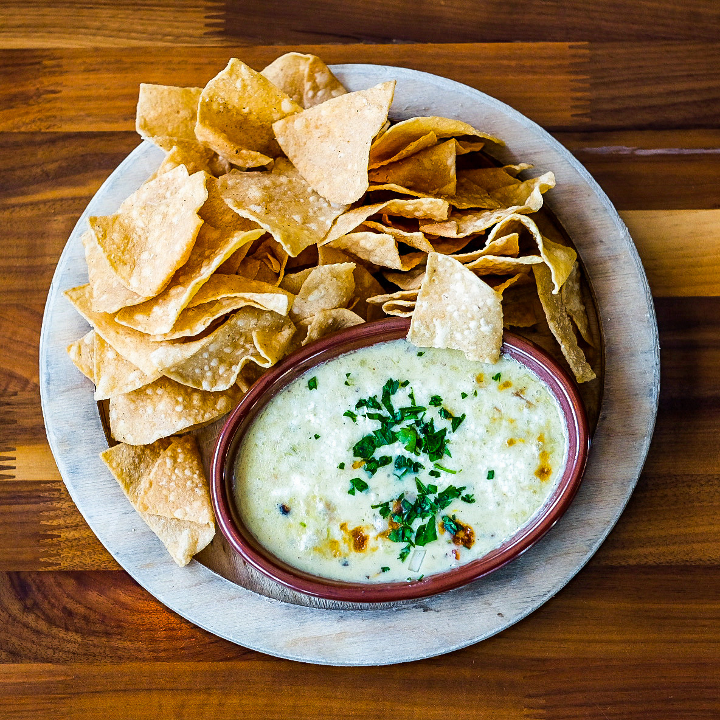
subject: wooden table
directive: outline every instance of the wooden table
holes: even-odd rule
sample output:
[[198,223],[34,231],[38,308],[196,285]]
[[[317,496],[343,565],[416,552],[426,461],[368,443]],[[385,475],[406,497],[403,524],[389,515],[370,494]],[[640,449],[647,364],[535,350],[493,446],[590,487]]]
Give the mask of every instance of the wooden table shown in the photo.
[[[216,715],[294,718],[381,716],[403,718],[714,718],[720,716],[720,476],[717,468],[720,396],[720,7],[714,0],[574,2],[520,1],[419,3],[412,0],[278,3],[154,0],[131,10],[120,3],[10,0],[0,4],[0,516],[0,718],[196,718]],[[579,158],[605,189],[630,228],[646,268],[656,302],[662,351],[662,383],[659,415],[652,447],[638,487],[618,525],[589,565],[552,600],[521,623],[481,644],[433,660],[384,668],[332,668],[303,665],[258,654],[214,637],[174,615],[130,579],[97,541],[68,497],[45,440],[38,390],[38,345],[44,301],[57,259],[78,216],[100,184],[139,140],[132,130],[138,82],[202,85],[235,54],[258,69],[289,48],[318,53],[328,62],[369,62],[413,67],[460,80],[510,104],[548,129]]]

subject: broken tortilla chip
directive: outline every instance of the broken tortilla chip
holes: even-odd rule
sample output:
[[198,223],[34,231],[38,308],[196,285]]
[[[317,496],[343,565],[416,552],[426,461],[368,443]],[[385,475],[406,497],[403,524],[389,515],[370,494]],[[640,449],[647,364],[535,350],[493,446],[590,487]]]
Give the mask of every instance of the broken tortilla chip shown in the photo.
[[477,130],[469,124],[456,120],[434,116],[432,117],[416,117],[397,123],[374,142],[371,149],[369,162],[374,167],[395,156],[404,148],[432,132],[437,138],[471,136],[480,137],[500,145],[505,144],[500,140],[490,135]]
[[264,234],[264,230],[259,228],[245,232],[228,233],[214,228],[206,223],[202,226],[187,262],[174,275],[169,285],[156,297],[144,303],[123,309],[115,315],[117,322],[145,333],[156,335],[169,332],[186,305],[220,265],[242,246],[252,242]]
[[595,345],[590,328],[587,312],[582,299],[581,280],[581,275],[579,265],[576,261],[561,290],[563,304],[584,340],[590,345],[594,347]]
[[148,298],[139,295],[126,287],[121,281],[110,265],[98,243],[93,230],[88,230],[83,234],[81,239],[84,247],[89,279],[92,295],[92,307],[94,311],[113,313],[125,307],[145,302]]
[[110,398],[109,415],[112,438],[133,445],[146,445],[154,441],[214,420],[230,412],[243,394],[241,389],[234,385],[223,392],[207,392],[184,385],[166,377],[162,377],[151,384],[128,393]]
[[144,297],[154,297],[169,283],[175,271],[187,261],[202,223],[197,213],[207,198],[206,173],[199,173],[189,176],[185,166],[181,165],[143,185],[125,201],[114,215],[102,217],[90,217],[89,222],[99,244],[112,269],[127,288]]
[[324,265],[313,268],[304,279],[295,299],[290,315],[292,319],[296,321],[316,315],[319,311],[347,307],[353,298],[355,287],[354,275],[355,263],[348,262],[338,264]]
[[333,222],[346,209],[341,206],[334,206],[313,190],[293,166],[287,161],[278,161],[272,173],[231,173],[220,180],[220,192],[226,203],[239,215],[257,222],[279,242],[291,256],[296,256],[309,246],[322,241]]
[[161,541],[175,562],[180,566],[184,566],[213,539],[215,532],[214,522],[203,525],[188,521],[157,516],[137,510],[138,489],[145,476],[149,473],[171,441],[162,438],[151,445],[135,446],[121,443],[101,453],[101,457],[121,487],[126,496],[145,522]]
[[287,95],[296,103],[306,109],[324,102],[334,97],[345,94],[346,90],[321,59],[314,55],[291,52],[279,57],[261,71],[261,74]]
[[533,266],[539,299],[542,304],[549,327],[560,346],[562,352],[579,384],[595,379],[596,375],[588,363],[582,350],[579,346],[570,318],[563,303],[561,295],[553,290],[553,282],[550,268],[544,264]]
[[264,166],[281,153],[273,134],[272,125],[276,121],[303,109],[265,77],[236,58],[232,58],[225,69],[209,82],[202,91],[198,107],[198,118],[195,130],[196,137],[234,165],[247,168]]
[[330,243],[331,247],[345,251],[374,265],[403,271],[409,270],[425,261],[426,253],[422,252],[400,255],[396,239],[390,234],[364,230],[364,226],[360,226],[356,232],[349,233],[334,240]]
[[136,390],[157,380],[160,376],[159,372],[147,374],[127,360],[99,335],[95,333],[94,361],[95,387],[94,400],[101,400]]
[[418,152],[404,159],[385,165],[369,172],[369,180],[376,183],[388,183],[428,194],[445,196],[454,195],[456,191],[456,153],[454,140],[450,140]]
[[136,115],[136,131],[144,138],[154,142],[155,138],[170,138],[196,142],[195,129],[198,104],[203,88],[169,86],[140,83]]
[[494,363],[499,359],[503,328],[501,297],[496,292],[462,264],[448,256],[431,253],[428,257],[426,276],[419,293],[408,334],[408,341],[420,347],[447,348],[461,350],[468,359]]
[[272,312],[245,307],[235,313],[214,331],[201,339],[190,342],[172,344],[165,343],[151,354],[152,360],[163,375],[195,388],[214,392],[226,390],[234,384],[243,365],[251,361],[263,367],[269,367],[282,357],[295,331],[294,325],[287,318]]
[[346,205],[358,200],[368,188],[368,158],[372,140],[386,121],[395,88],[395,81],[390,81],[368,89],[339,96],[314,107],[276,122],[273,127],[278,142],[289,159],[313,189],[332,203]]
[[91,330],[81,338],[70,344],[67,348],[67,352],[71,360],[81,373],[95,383],[94,360],[95,334],[94,330]]
[[208,484],[195,438],[187,435],[176,439],[162,453],[149,472],[144,475],[137,490],[137,509],[141,512],[169,518],[188,521],[204,525],[212,525],[214,521]]
[[322,310],[311,317],[301,321],[301,325],[307,325],[307,334],[302,342],[303,346],[329,335],[365,322],[364,319],[354,312],[344,308],[334,308],[332,309]]

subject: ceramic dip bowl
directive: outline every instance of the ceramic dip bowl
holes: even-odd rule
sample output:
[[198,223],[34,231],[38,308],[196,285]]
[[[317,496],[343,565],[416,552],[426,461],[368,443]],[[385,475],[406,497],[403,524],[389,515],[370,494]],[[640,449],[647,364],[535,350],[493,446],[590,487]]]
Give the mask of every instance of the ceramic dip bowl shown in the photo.
[[[218,438],[213,457],[211,483],[213,506],[221,532],[245,561],[279,583],[300,592],[329,600],[375,603],[418,598],[457,588],[504,566],[537,542],[563,515],[579,487],[589,448],[589,433],[584,409],[574,383],[554,359],[525,339],[505,332],[499,365],[472,364],[456,351],[415,348],[405,342],[410,320],[396,318],[363,324],[320,340],[297,351],[260,378],[231,413]],[[393,349],[401,353],[392,365],[396,381],[382,375],[376,390],[366,390],[363,372],[376,369],[375,352]],[[533,414],[541,402],[553,408],[557,442],[545,437],[547,425],[533,429]],[[424,374],[444,383],[443,397],[428,394],[421,385]],[[348,510],[363,508],[362,520],[342,521]],[[396,435],[375,441],[379,422]],[[321,412],[329,412],[340,422],[330,430]],[[244,476],[262,479],[265,485],[244,487]],[[327,497],[312,483],[326,476]],[[520,472],[516,455],[534,463]],[[465,375],[451,376],[448,369],[465,367]],[[355,369],[360,350],[370,357]],[[339,380],[321,373],[337,368]],[[493,442],[501,455],[487,454]],[[302,469],[309,456],[316,467]],[[511,366],[519,371],[511,382]],[[486,403],[473,410],[473,401]],[[289,404],[277,404],[283,396]]]

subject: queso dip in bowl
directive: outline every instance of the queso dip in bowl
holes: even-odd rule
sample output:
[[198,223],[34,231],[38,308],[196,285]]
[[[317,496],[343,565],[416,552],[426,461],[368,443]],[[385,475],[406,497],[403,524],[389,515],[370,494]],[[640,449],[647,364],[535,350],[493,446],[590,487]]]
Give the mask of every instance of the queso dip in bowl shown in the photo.
[[560,518],[578,488],[590,443],[584,410],[573,382],[552,358],[524,339],[505,333],[500,362],[493,364],[470,361],[459,351],[416,347],[405,340],[410,320],[393,319],[360,325],[299,350],[260,379],[231,414],[218,439],[213,460],[211,494],[219,527],[234,549],[251,565],[284,585],[318,597],[355,602],[381,602],[426,596],[461,586],[499,568],[529,548]]

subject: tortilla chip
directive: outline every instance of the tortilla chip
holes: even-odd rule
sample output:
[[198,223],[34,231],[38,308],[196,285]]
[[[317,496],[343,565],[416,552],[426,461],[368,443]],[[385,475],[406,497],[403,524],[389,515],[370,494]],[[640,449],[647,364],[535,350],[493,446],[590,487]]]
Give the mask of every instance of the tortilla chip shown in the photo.
[[207,198],[205,183],[207,176],[204,172],[189,176],[185,167],[181,165],[142,186],[123,203],[118,212],[110,216],[89,218],[90,225],[108,262],[123,284],[134,292],[145,297],[154,297],[169,283],[175,271],[187,261],[202,223],[197,213]]
[[456,190],[455,142],[451,140],[418,152],[404,159],[385,165],[381,168],[370,171],[369,176],[370,181],[380,183],[389,183],[433,195],[454,195]]
[[109,416],[112,438],[133,445],[146,445],[156,440],[214,420],[228,413],[236,405],[243,393],[239,387],[233,385],[224,392],[207,392],[189,387],[166,377],[162,377],[151,384],[131,392],[110,398]]
[[323,61],[315,55],[290,52],[279,57],[261,71],[262,75],[290,97],[296,103],[306,109],[324,102],[347,92]]
[[90,330],[86,335],[72,343],[67,347],[67,351],[70,358],[73,363],[83,375],[95,383],[94,360],[95,334],[94,330]]
[[136,130],[142,137],[151,141],[158,137],[166,137],[196,142],[194,129],[196,124],[198,103],[202,92],[202,88],[168,86],[140,83],[136,117]]
[[222,316],[246,306],[273,311],[280,315],[287,315],[294,299],[294,295],[262,282],[254,281],[235,275],[222,275],[214,274],[180,315],[171,331],[161,336],[153,336],[153,340],[161,341],[197,335]]
[[355,263],[345,263],[319,266],[313,269],[307,275],[295,299],[290,315],[292,319],[296,321],[313,316],[323,310],[347,307],[353,297],[355,288],[354,275]]
[[89,230],[83,234],[81,239],[84,246],[92,297],[92,309],[98,312],[114,313],[122,308],[144,302],[148,299],[128,289],[121,281],[108,262],[92,230]]
[[243,365],[251,360],[262,367],[270,367],[283,355],[295,331],[293,323],[276,313],[245,307],[234,314],[223,324],[204,338],[190,342],[173,344],[165,343],[151,354],[152,360],[163,375],[192,387],[214,392],[226,390],[234,384]]
[[402,242],[407,245],[427,253],[435,251],[432,245],[421,232],[408,232],[392,226],[372,221],[365,221],[362,228],[369,228],[391,236],[396,240]]
[[578,383],[586,382],[595,379],[596,375],[588,363],[582,350],[578,345],[576,336],[569,316],[563,303],[561,295],[553,290],[553,281],[550,268],[544,264],[533,266],[539,297],[543,307],[548,324],[560,347]]
[[398,215],[402,217],[412,218],[441,220],[447,218],[449,206],[445,200],[434,199],[418,199],[414,200],[398,199],[390,200],[385,202],[357,207],[340,214],[322,243],[323,245],[351,232],[372,216],[383,212],[389,215]]
[[488,242],[492,241],[498,236],[524,226],[531,234],[537,246],[541,257],[551,270],[554,286],[554,292],[558,293],[571,272],[578,255],[574,249],[554,242],[544,237],[534,221],[525,215],[513,214],[505,218],[494,227],[488,236]]
[[236,212],[229,207],[221,193],[221,182],[220,178],[208,177],[206,186],[208,193],[208,198],[198,212],[199,217],[213,227],[229,231],[246,231],[257,227],[257,223],[247,218],[239,216]]
[[582,298],[579,263],[575,262],[569,275],[563,284],[561,291],[563,304],[576,326],[584,340],[591,346],[595,346],[590,329],[588,317]]
[[447,118],[437,117],[416,117],[397,123],[373,143],[370,154],[370,162],[373,168],[395,156],[404,148],[432,132],[438,138],[472,136],[483,138],[500,145],[504,144],[501,140],[477,130],[467,123]]
[[290,255],[295,256],[309,246],[322,241],[336,218],[346,209],[341,206],[333,206],[311,188],[293,166],[288,161],[278,161],[272,173],[232,173],[221,178],[219,186],[221,194],[227,204],[239,215],[255,221],[269,232],[285,249]]
[[248,256],[248,260],[257,259],[260,263],[258,270],[252,279],[254,280],[273,285],[279,285],[284,275],[289,256],[284,247],[273,238],[269,237],[260,244],[261,245]]
[[193,436],[185,436],[173,440],[172,444],[162,453],[150,471],[144,475],[137,490],[137,509],[142,512],[172,519],[184,520],[204,525],[214,524],[214,516],[212,510],[208,482],[205,476],[196,440]]
[[368,302],[374,305],[380,305],[383,312],[388,315],[403,317],[410,317],[413,313],[416,304],[419,290],[414,289],[412,290],[403,290],[388,294],[379,295],[369,299]]
[[237,59],[232,58],[225,69],[208,83],[201,93],[198,109],[198,118],[195,130],[196,137],[234,165],[246,168],[264,166],[281,153],[273,134],[272,125],[276,121],[303,109],[265,77]]
[[420,289],[407,340],[420,347],[448,348],[462,350],[468,359],[491,363],[499,360],[503,329],[501,297],[471,271],[449,256],[432,253],[428,256],[426,276]]
[[426,266],[418,266],[407,272],[387,272],[383,273],[384,277],[390,282],[401,288],[401,290],[419,290],[424,279]]
[[65,295],[76,309],[114,349],[126,359],[149,375],[155,373],[157,369],[151,359],[150,354],[157,349],[159,345],[151,340],[149,336],[117,323],[111,314],[94,312],[91,307],[91,293],[89,284],[65,291]]
[[[298,272],[286,275],[284,277],[280,284],[280,288],[291,293],[295,296],[300,292],[303,284],[315,268],[311,267]],[[343,260],[340,262],[344,262],[347,260]]]
[[[432,147],[437,144],[438,139],[434,132],[430,132],[409,143],[404,147],[398,150],[393,156],[384,159],[372,160],[372,149],[371,152],[371,158],[369,162],[369,169],[372,170],[382,166],[402,160],[426,148]],[[375,141],[377,144],[379,137]]]
[[[167,154],[153,176],[149,179],[154,179],[180,165],[184,165],[190,175],[199,172],[206,172],[210,175],[221,174],[229,171],[229,165],[223,163],[221,166],[219,157],[213,150],[196,142],[181,142],[174,144],[175,140],[169,148]],[[166,139],[161,137],[156,144],[162,145]]]
[[465,267],[471,270],[477,275],[499,275],[513,273],[520,271],[529,271],[530,266],[544,262],[541,256],[505,257],[489,255],[485,255],[464,264]]
[[328,100],[322,104],[276,122],[273,127],[278,142],[285,153],[312,188],[329,201],[336,204],[349,204],[359,199],[368,188],[368,159],[371,142],[386,120],[394,93],[395,81],[390,81],[366,90],[350,93]]
[[245,232],[227,233],[204,223],[199,233],[188,260],[174,275],[171,282],[158,296],[144,303],[123,309],[116,316],[117,322],[145,333],[156,335],[170,332],[183,309],[219,266],[240,247],[249,244],[264,234],[264,230],[259,228]]
[[136,390],[157,380],[160,376],[159,372],[147,374],[124,358],[108,343],[101,336],[96,334],[95,338],[94,361],[94,372],[96,380],[95,400],[102,400]]
[[364,319],[354,312],[350,310],[342,308],[336,308],[320,311],[310,318],[306,319],[300,322],[307,325],[307,334],[302,342],[303,346],[329,335],[354,326],[360,324],[364,323]]
[[[481,257],[489,255],[497,256],[516,257],[519,253],[519,234],[515,232],[500,237],[496,237],[491,240],[487,240],[485,246],[481,249],[464,253],[453,254],[453,257],[464,264],[471,262]],[[436,247],[442,243],[436,243]]]
[[357,232],[350,233],[332,241],[331,247],[346,251],[375,265],[398,270],[408,270],[425,261],[426,253],[421,252],[408,254],[401,256],[395,239],[392,235],[363,230],[364,226],[360,226]]
[[[121,487],[133,506],[137,510],[138,487],[143,479],[157,462],[162,453],[171,442],[163,439],[151,445],[137,446],[119,444],[101,453],[101,457]],[[202,525],[187,521],[160,517],[138,511],[141,517],[166,547],[175,562],[181,567],[187,565],[191,558],[210,543],[215,533],[214,524]]]

